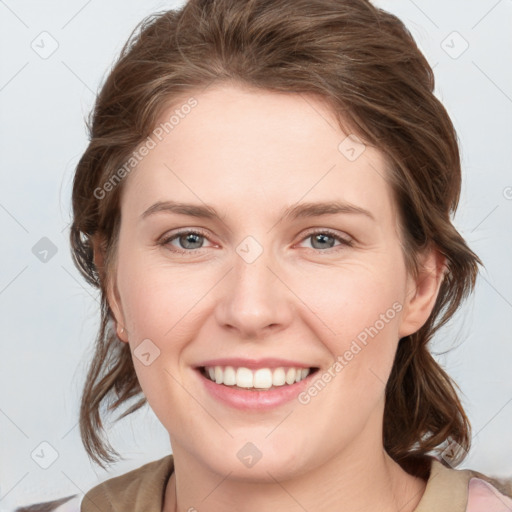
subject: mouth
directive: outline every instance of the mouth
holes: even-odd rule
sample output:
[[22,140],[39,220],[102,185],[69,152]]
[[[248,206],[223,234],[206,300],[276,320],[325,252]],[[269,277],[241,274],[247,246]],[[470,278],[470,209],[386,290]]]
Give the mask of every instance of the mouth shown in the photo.
[[245,367],[223,366],[202,366],[197,368],[200,374],[206,379],[219,385],[246,391],[270,391],[289,387],[304,380],[318,371],[319,367],[288,367],[266,368],[250,369]]

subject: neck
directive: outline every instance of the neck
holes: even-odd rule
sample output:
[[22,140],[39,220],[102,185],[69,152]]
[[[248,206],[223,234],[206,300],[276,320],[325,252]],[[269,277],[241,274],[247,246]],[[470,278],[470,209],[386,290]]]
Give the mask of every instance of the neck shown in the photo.
[[305,473],[281,481],[269,476],[265,480],[249,481],[216,473],[178,445],[173,448],[175,469],[167,485],[163,512],[188,512],[198,510],[202,512],[212,512],[220,510],[236,510],[240,512],[258,512],[272,508],[284,512],[302,510],[321,510],[327,512],[353,511],[368,512],[376,510],[383,512],[414,512],[425,490],[426,481],[405,472],[381,447],[370,454],[366,448],[363,453],[359,446],[334,455],[331,459]]

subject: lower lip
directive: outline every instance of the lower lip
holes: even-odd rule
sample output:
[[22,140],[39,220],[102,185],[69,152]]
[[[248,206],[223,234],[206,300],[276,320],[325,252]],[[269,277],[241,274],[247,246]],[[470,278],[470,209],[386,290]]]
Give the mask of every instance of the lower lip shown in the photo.
[[230,386],[219,384],[208,379],[197,368],[197,371],[207,391],[216,399],[232,407],[243,410],[265,410],[277,407],[296,398],[309,384],[311,379],[317,372],[311,373],[304,379],[291,385],[287,385],[266,391],[259,391],[245,390]]

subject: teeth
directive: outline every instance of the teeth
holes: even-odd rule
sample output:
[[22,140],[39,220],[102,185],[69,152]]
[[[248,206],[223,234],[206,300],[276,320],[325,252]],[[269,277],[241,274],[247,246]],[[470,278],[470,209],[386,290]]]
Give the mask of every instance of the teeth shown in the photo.
[[296,376],[296,372],[295,368],[289,368],[287,372],[286,373],[286,383],[289,385],[293,384],[295,381]]
[[[240,387],[247,388],[255,387],[253,385],[254,376],[252,371],[246,368],[238,368],[236,375],[236,385]],[[218,369],[222,372],[221,368]],[[221,382],[216,382],[219,383]]]
[[213,367],[206,367],[205,370],[206,377],[220,385],[235,386],[248,389],[269,389],[273,386],[275,387],[294,384],[306,378],[310,372],[310,368],[285,368],[281,367],[273,369],[267,368],[261,368],[254,371],[244,367],[235,368],[231,366],[223,367],[219,366]]
[[237,381],[235,369],[232,367],[226,367],[224,371],[223,376],[222,382],[226,385],[236,385],[236,379]]
[[280,367],[275,369],[272,376],[272,384],[275,386],[281,386],[285,384],[286,378],[285,372],[284,368]]
[[272,374],[271,370],[267,368],[262,368],[264,369],[259,369],[254,372],[252,386],[256,388],[266,388],[270,387],[268,383],[272,384]]

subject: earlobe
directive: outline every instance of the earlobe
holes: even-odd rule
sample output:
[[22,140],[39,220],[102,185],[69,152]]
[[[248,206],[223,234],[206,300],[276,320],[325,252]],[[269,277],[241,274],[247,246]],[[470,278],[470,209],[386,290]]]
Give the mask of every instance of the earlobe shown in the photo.
[[128,342],[127,335],[126,331],[124,327],[119,325],[120,324],[116,324],[116,334],[120,341],[127,343]]
[[108,302],[116,323],[116,334],[120,341],[128,343],[128,337],[125,325],[126,325],[119,293],[116,284],[115,275],[111,275],[107,281],[107,294]]
[[446,259],[440,252],[435,249],[431,249],[425,253],[420,261],[420,265],[418,275],[416,278],[409,276],[400,328],[399,333],[400,338],[407,336],[416,332],[423,326],[428,319],[434,307],[445,274],[446,266]]
[[115,274],[107,277],[107,273],[105,267],[105,249],[104,240],[99,235],[94,237],[92,241],[93,249],[93,258],[94,264],[102,282],[106,289],[107,299],[114,321],[117,337],[123,342],[128,342],[127,332],[125,326],[125,320],[121,305],[120,296],[117,287]]

